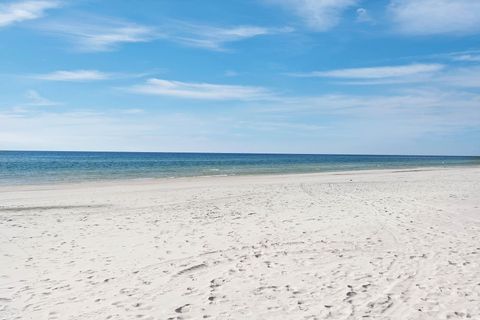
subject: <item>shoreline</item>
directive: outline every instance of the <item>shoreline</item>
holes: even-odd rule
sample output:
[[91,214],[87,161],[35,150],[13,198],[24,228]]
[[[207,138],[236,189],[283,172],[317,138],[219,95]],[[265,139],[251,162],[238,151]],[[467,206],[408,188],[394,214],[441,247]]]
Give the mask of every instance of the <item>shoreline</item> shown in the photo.
[[5,191],[10,188],[19,189],[28,187],[42,189],[42,187],[49,188],[59,186],[69,187],[82,186],[96,186],[118,184],[132,185],[143,184],[150,184],[174,181],[186,181],[208,179],[251,178],[257,177],[262,178],[288,177],[295,176],[313,176],[336,175],[357,175],[363,173],[390,173],[417,172],[437,170],[448,170],[476,168],[480,168],[480,164],[471,164],[467,165],[431,166],[419,166],[375,169],[336,170],[328,171],[304,172],[270,173],[262,173],[250,174],[252,173],[229,175],[207,175],[185,176],[169,177],[113,178],[84,180],[72,181],[49,181],[41,183],[24,183],[4,184],[0,183],[0,191]]

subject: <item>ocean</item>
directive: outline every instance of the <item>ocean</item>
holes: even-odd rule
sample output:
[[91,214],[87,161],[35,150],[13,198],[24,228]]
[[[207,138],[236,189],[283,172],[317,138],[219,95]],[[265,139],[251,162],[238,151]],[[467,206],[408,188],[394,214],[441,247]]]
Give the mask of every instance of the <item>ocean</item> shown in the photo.
[[305,173],[354,170],[379,169],[401,169],[410,168],[463,166],[480,165],[480,157],[456,156],[415,156],[393,155],[332,155],[310,154],[246,154],[224,153],[158,153],[136,152],[66,152],[44,151],[0,151],[0,184],[4,185],[33,184],[92,181],[117,179],[164,178],[223,175],[239,175]]

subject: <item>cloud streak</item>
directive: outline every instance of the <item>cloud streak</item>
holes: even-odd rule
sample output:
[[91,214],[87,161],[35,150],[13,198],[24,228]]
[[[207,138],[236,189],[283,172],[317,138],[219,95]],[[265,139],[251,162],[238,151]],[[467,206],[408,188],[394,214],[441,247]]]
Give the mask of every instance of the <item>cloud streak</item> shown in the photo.
[[240,41],[261,36],[265,36],[278,34],[292,32],[293,28],[288,27],[282,28],[272,28],[248,25],[228,27],[222,27],[188,23],[180,21],[172,21],[169,25],[162,28],[162,37],[188,46],[197,47],[218,51],[225,50],[225,45],[229,43]]
[[478,54],[460,54],[462,55],[457,55],[453,57],[454,62],[455,61],[468,62],[480,62],[480,55]]
[[111,18],[86,16],[79,18],[71,18],[67,20],[58,20],[40,24],[39,29],[45,32],[65,37],[73,43],[77,50],[89,52],[112,51],[123,44],[132,43],[150,42],[160,40],[175,42],[187,46],[219,51],[226,50],[226,44],[263,36],[292,32],[293,28],[288,27],[280,28],[274,28],[248,25],[232,26],[212,26],[176,20],[172,20],[161,26],[149,26]]
[[0,27],[4,27],[12,24],[24,21],[37,19],[42,17],[47,10],[57,8],[61,6],[60,1],[42,0],[37,1],[23,1],[13,2],[8,4],[4,4],[0,5]]
[[301,77],[316,77],[329,78],[352,79],[378,79],[399,78],[430,74],[440,71],[445,67],[441,64],[410,64],[408,65],[387,66],[356,68],[340,69],[324,71],[317,71],[305,73],[295,73],[290,75]]
[[[291,73],[287,75],[298,77],[314,77],[332,80],[339,80],[335,83],[346,85],[377,85],[422,84],[441,88],[445,87],[468,88],[480,88],[480,67],[476,66],[464,67],[440,64],[412,64],[408,65],[358,68],[327,70],[328,71],[316,71],[304,73]],[[467,58],[463,57],[461,61],[474,62],[475,56],[468,56]]]
[[130,93],[131,92],[142,94],[164,96],[169,96],[190,99],[215,100],[258,100],[265,99],[271,96],[270,92],[264,88],[260,87],[233,85],[202,83],[185,82],[166,80],[153,78],[147,80],[146,83],[129,88]]
[[111,51],[123,44],[146,42],[156,39],[158,35],[154,28],[149,27],[142,25],[115,19],[95,17],[86,17],[83,19],[73,19],[52,21],[39,25],[39,29],[49,33],[59,35],[64,37],[71,41],[78,50],[87,52],[104,51]]
[[62,71],[56,71],[51,73],[36,75],[32,77],[40,80],[59,81],[69,81],[73,82],[78,81],[86,81],[105,80],[110,78],[110,74],[109,74],[95,70],[76,70],[66,71],[60,70]]

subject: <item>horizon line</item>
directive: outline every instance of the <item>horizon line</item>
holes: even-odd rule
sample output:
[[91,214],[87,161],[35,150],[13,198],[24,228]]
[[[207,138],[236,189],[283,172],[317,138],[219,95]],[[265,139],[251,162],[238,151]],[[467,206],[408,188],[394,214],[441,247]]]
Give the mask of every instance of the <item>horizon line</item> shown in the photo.
[[126,151],[104,150],[8,150],[0,149],[0,152],[48,152],[79,153],[83,152],[88,153],[136,153],[165,154],[169,153],[180,154],[226,154],[249,155],[296,155],[331,156],[396,156],[409,157],[407,156],[418,157],[480,157],[480,155],[456,155],[434,154],[394,154],[368,153],[364,154],[360,153],[300,153],[278,152],[213,152],[191,151]]

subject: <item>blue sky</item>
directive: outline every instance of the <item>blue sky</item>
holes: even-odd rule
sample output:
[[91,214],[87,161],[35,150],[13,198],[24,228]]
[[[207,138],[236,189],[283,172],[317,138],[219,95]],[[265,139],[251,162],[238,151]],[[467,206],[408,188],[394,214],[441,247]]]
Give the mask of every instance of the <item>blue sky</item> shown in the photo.
[[76,0],[2,1],[0,8],[0,149],[237,152],[417,154],[480,154],[480,2],[468,0],[233,0],[226,1],[165,0]]

